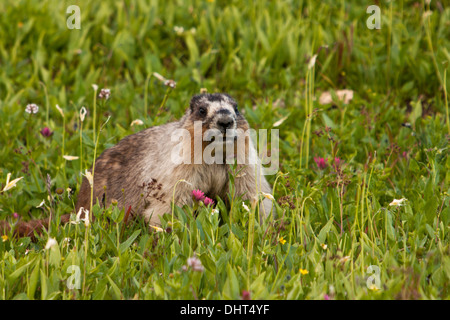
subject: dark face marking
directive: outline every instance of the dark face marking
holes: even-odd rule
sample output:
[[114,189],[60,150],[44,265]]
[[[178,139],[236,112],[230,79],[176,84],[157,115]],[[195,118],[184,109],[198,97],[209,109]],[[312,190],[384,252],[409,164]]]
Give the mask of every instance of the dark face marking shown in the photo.
[[228,115],[234,118],[238,123],[242,120],[246,122],[244,118],[240,114],[238,110],[238,106],[236,102],[232,97],[225,93],[206,93],[193,96],[190,102],[190,111],[191,115],[190,117],[192,121],[202,121],[207,129],[208,129],[213,121],[211,117],[215,115],[210,115],[210,104],[219,104],[223,103],[233,108],[235,114],[228,108],[221,108],[214,112],[219,115],[224,116]]
[[229,110],[225,109],[221,109],[216,112],[219,114],[230,115],[231,113]]

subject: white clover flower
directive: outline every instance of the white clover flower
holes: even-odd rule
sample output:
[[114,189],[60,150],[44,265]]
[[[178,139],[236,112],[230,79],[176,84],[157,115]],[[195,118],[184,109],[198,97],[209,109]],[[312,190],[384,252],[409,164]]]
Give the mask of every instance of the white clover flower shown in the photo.
[[35,104],[28,104],[26,107],[25,111],[30,114],[35,114],[39,111],[39,107]]

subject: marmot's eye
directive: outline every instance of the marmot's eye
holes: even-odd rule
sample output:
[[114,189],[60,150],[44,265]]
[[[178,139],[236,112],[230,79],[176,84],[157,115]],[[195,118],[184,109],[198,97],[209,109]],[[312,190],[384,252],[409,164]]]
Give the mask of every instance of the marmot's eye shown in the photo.
[[235,113],[238,114],[239,114],[238,107],[239,106],[235,105],[234,108]]
[[207,114],[207,110],[203,107],[200,107],[198,111],[198,112],[201,116],[205,116]]

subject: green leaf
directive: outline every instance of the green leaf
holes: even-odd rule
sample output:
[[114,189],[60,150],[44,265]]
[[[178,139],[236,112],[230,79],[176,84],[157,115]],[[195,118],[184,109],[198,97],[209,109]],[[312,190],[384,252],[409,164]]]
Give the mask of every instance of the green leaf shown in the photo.
[[41,300],[45,300],[47,298],[48,288],[47,282],[47,278],[43,270],[41,269],[40,268],[41,288]]
[[228,265],[227,263],[227,278],[224,286],[223,293],[223,298],[229,300],[233,300],[238,299],[239,295],[239,283],[235,272],[229,263]]
[[30,276],[28,285],[27,290],[27,295],[29,299],[34,299],[34,297],[38,282],[39,278],[40,262],[39,260],[35,267]]
[[200,259],[202,263],[202,264],[206,269],[214,274],[216,273],[216,266],[212,259],[209,257],[207,253],[204,253],[200,255]]
[[412,103],[412,106],[413,108],[409,116],[409,120],[413,125],[416,121],[416,120],[422,116],[422,105],[420,100],[417,101]]
[[111,278],[109,275],[106,275],[107,278],[111,286],[111,288],[113,292],[114,298],[118,300],[121,299],[121,292],[119,288]]
[[137,230],[125,241],[119,245],[119,251],[122,253],[130,247],[130,246],[133,242],[138,236],[141,232],[140,228],[139,230]]
[[327,234],[330,230],[334,220],[334,217],[331,217],[331,218],[321,230],[318,236],[319,245],[320,244],[326,243],[325,242],[327,235]]
[[9,282],[15,282],[30,265],[33,264],[36,259],[35,257],[34,259],[22,266],[17,269],[7,277]]

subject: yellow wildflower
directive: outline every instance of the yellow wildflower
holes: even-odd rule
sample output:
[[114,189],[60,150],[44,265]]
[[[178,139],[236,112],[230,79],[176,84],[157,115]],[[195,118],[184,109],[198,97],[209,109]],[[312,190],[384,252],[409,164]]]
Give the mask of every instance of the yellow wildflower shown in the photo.
[[305,275],[309,273],[308,270],[304,269],[301,269],[300,267],[299,272],[303,275]]
[[10,238],[6,235],[2,235],[1,237],[3,241],[4,242],[5,242]]
[[281,237],[279,240],[279,241],[283,246],[286,242],[287,241],[283,238],[285,237]]

